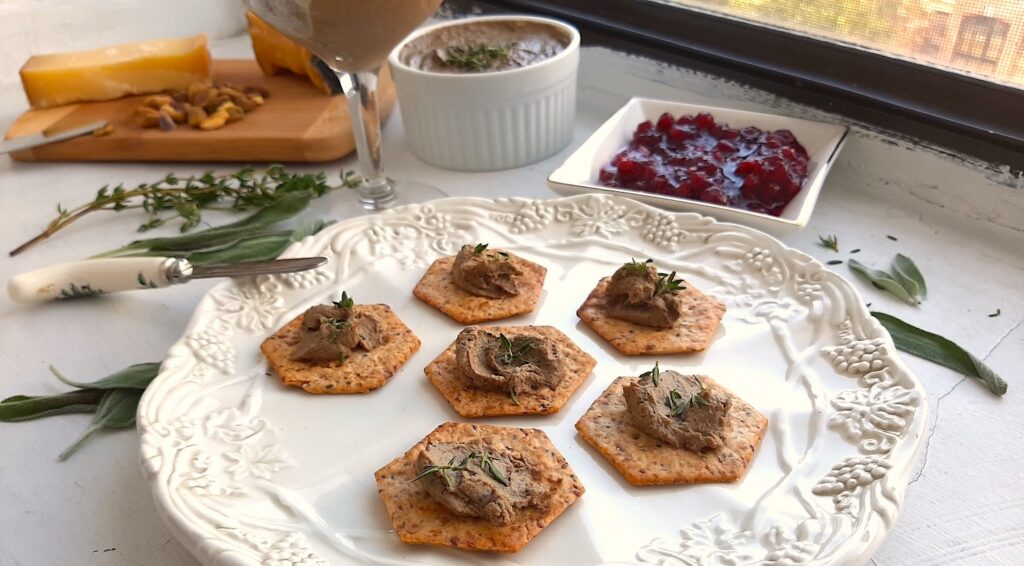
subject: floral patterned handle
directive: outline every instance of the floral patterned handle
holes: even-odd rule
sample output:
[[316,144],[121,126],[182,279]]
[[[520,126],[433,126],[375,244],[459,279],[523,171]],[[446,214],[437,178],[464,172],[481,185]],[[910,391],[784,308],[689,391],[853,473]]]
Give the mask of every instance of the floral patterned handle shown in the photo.
[[15,276],[8,282],[8,293],[15,302],[24,303],[40,302],[55,299],[68,299],[129,290],[165,287],[175,282],[169,276],[182,260],[164,257],[143,257],[139,258],[117,258],[89,260],[55,265]]

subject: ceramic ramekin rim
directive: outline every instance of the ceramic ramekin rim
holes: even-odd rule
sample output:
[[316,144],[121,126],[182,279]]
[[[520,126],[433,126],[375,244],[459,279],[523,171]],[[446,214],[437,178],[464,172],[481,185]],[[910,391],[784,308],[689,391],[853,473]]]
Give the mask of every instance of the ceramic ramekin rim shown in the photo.
[[[512,76],[556,65],[562,60],[571,57],[573,53],[579,49],[581,39],[579,31],[569,23],[552,18],[522,15],[499,15],[474,17],[443,21],[416,30],[405,38],[390,53],[388,59],[393,71],[397,69],[402,72],[417,76],[428,77],[432,80],[455,81],[479,80],[483,78]],[[441,73],[425,71],[408,66],[401,62],[399,54],[409,42],[441,28],[486,21],[529,21],[554,26],[569,34],[570,38],[569,44],[563,50],[552,57],[526,66],[512,69],[473,73]]]

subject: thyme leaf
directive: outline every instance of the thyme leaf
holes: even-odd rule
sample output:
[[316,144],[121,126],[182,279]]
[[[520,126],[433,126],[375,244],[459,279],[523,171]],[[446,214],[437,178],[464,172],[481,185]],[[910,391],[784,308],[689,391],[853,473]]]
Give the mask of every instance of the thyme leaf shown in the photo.
[[509,487],[509,480],[493,462],[488,453],[484,452],[479,457],[480,467],[486,471],[491,477],[504,486]]
[[821,246],[831,250],[835,252],[839,251],[838,245],[838,241],[837,236],[833,235],[825,236],[818,235],[818,244]]
[[651,379],[654,386],[656,387],[660,385],[660,371],[659,364],[660,363],[656,362],[652,369],[639,375],[639,379]]
[[687,288],[681,284],[685,282],[681,279],[677,279],[675,270],[669,274],[663,273],[659,273],[658,281],[655,284],[654,296],[680,291]]
[[474,247],[473,252],[474,254],[478,255],[482,253],[488,248],[489,244],[485,243],[479,243]]

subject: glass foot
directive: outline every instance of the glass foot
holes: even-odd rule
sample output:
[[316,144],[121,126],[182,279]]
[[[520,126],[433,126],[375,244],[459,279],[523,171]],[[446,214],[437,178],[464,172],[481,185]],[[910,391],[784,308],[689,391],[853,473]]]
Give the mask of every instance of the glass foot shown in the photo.
[[332,207],[343,218],[357,217],[364,214],[378,212],[406,205],[423,203],[448,196],[444,191],[432,185],[415,181],[399,179],[395,180],[389,180],[393,191],[380,191],[377,195],[367,194],[360,194],[359,190],[352,189],[343,201]]

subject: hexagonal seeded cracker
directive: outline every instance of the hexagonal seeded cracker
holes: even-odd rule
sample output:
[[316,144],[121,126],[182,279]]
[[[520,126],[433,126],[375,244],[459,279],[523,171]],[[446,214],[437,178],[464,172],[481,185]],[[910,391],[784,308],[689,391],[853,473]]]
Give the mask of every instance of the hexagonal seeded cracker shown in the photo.
[[[375,475],[378,491],[396,532],[403,542],[446,546],[469,550],[509,552],[518,552],[585,492],[584,487],[544,432],[540,430],[449,422],[441,425],[405,453],[377,471]],[[484,519],[457,515],[435,500],[420,483],[411,481],[419,472],[415,461],[428,442],[471,442],[478,440],[498,449],[510,448],[520,453],[539,471],[541,479],[548,487],[545,508],[530,507],[521,510],[510,525],[495,525]]]
[[687,283],[686,288],[682,290],[684,311],[673,327],[661,329],[642,325],[608,316],[606,306],[606,291],[611,279],[605,276],[597,285],[576,312],[583,322],[622,353],[628,355],[667,354],[697,352],[705,350],[716,333],[726,309],[724,305]]
[[636,377],[621,377],[615,380],[592,405],[576,424],[579,434],[603,456],[633,485],[650,485],[730,482],[741,478],[749,465],[767,429],[767,419],[747,403],[705,376],[700,379],[710,388],[715,388],[732,397],[728,432],[724,446],[716,450],[699,454],[669,445],[633,426],[627,414],[627,408],[623,392],[623,383]]
[[562,378],[554,388],[541,387],[535,390],[517,393],[518,405],[513,403],[508,393],[474,387],[459,375],[456,360],[456,343],[454,342],[424,369],[426,375],[456,411],[464,417],[527,415],[543,415],[555,413],[564,405],[594,368],[596,360],[577,346],[566,336],[554,327],[546,326],[497,326],[485,328],[491,331],[508,334],[523,334],[547,337],[553,344],[562,364]]
[[370,351],[356,350],[342,362],[312,362],[291,359],[292,351],[299,342],[303,315],[299,315],[276,333],[263,341],[260,348],[271,367],[285,385],[299,387],[309,393],[329,393],[334,394],[365,393],[383,386],[394,374],[420,347],[420,341],[386,304],[371,305],[355,305],[354,311],[374,314],[381,322],[382,334],[388,338],[386,343]]
[[502,319],[533,311],[541,294],[546,273],[546,268],[511,254],[510,260],[516,263],[524,272],[523,284],[518,295],[500,299],[476,296],[456,286],[451,275],[451,269],[454,262],[454,256],[441,257],[434,262],[414,288],[413,295],[462,324],[471,324]]

